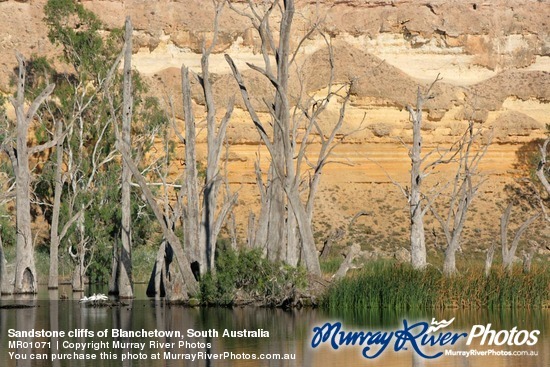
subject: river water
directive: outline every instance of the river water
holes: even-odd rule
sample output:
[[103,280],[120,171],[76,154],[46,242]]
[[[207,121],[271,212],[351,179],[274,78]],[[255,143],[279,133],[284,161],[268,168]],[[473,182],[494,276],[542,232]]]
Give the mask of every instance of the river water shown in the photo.
[[[31,308],[0,309],[0,366],[18,366],[153,366],[241,367],[250,366],[288,367],[409,366],[465,367],[469,366],[492,367],[550,367],[550,310],[457,310],[409,312],[358,310],[352,313],[340,313],[328,314],[320,310],[307,309],[286,311],[278,309],[248,308],[187,308],[171,306],[142,297],[119,307],[86,307],[77,301],[82,294],[73,294],[67,289],[40,294],[32,299],[5,297],[1,299],[0,305],[27,304],[36,306]],[[465,353],[474,350],[483,355],[446,355],[433,359],[422,358],[411,349],[412,342],[406,343],[396,352],[395,336],[378,358],[370,359],[363,357],[364,346],[341,346],[336,350],[327,343],[311,348],[314,327],[340,322],[345,331],[369,331],[378,335],[406,328],[403,323],[428,322],[431,326],[432,318],[436,321],[455,319],[451,325],[435,333],[448,332],[454,335],[462,333],[471,334],[474,325],[480,325],[476,331],[482,333],[489,323],[503,346],[481,344],[482,337],[475,337],[470,345],[466,345],[466,337],[462,337],[453,345],[421,347],[420,351],[429,356],[445,351]],[[24,337],[13,332],[31,330],[64,331],[66,335],[58,337]],[[528,341],[528,335],[536,330],[534,344],[517,346],[503,339],[513,331],[515,326],[516,342]],[[228,333],[246,330],[259,331],[257,336],[245,337],[222,336],[226,329]],[[125,331],[151,332],[148,336],[127,337]],[[365,354],[371,355],[381,347],[375,344]],[[59,294],[67,294],[71,299],[57,301]],[[162,334],[166,331],[180,332],[181,336]],[[188,336],[188,332],[205,334],[200,336]]]

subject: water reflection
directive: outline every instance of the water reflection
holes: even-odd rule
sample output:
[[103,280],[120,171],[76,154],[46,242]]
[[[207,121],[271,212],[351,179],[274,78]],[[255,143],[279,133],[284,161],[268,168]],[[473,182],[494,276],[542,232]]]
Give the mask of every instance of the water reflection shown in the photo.
[[[1,306],[17,303],[36,307],[16,309],[0,309],[0,362],[7,367],[32,366],[42,367],[89,366],[138,366],[167,367],[178,366],[203,367],[242,367],[251,366],[276,367],[372,366],[455,367],[478,366],[489,367],[522,366],[529,367],[550,366],[550,310],[457,310],[410,312],[398,312],[389,310],[371,311],[367,310],[343,313],[324,314],[318,310],[295,310],[289,311],[253,308],[184,308],[166,305],[158,300],[134,300],[121,307],[87,307],[77,302],[81,295],[71,295],[69,300],[59,300],[60,290],[25,299],[2,298]],[[336,352],[325,345],[313,350],[309,347],[312,327],[330,320],[342,321],[347,330],[394,330],[403,325],[403,319],[429,322],[433,317],[437,320],[456,318],[452,326],[453,331],[469,331],[475,324],[484,325],[491,323],[494,330],[508,330],[514,327],[527,330],[538,329],[541,333],[536,348],[503,346],[494,349],[509,350],[537,350],[537,357],[441,357],[434,361],[425,360],[408,351],[394,352],[389,350],[375,360],[366,360],[361,355],[361,347],[344,347]],[[94,338],[81,333],[73,337],[59,338],[19,338],[25,342],[49,342],[48,348],[37,344],[32,348],[9,348],[8,329],[25,330],[94,330]],[[200,352],[206,354],[232,353],[236,355],[249,354],[293,354],[296,358],[291,360],[199,359],[182,361],[165,359],[165,353],[190,354]],[[162,331],[179,331],[185,336],[190,329],[201,331],[217,330],[220,336],[207,335],[193,338],[169,336],[154,338],[130,338],[126,336],[98,338],[98,332],[106,330],[117,329],[125,331],[157,330]],[[221,336],[224,330],[268,330],[270,338],[227,338]],[[89,360],[52,360],[50,355],[64,355],[72,352],[93,354],[103,359]],[[110,347],[95,349],[92,345],[76,352],[67,348],[63,341],[83,343],[106,341]],[[144,351],[128,344],[118,349],[112,348],[115,341],[122,343],[145,343]],[[456,350],[468,350],[472,348],[487,350],[488,346],[465,346],[463,342]],[[32,360],[31,355],[35,356],[40,354],[49,356],[48,360]],[[10,358],[9,352],[19,354],[21,358]],[[135,359],[140,353],[147,355],[147,359]]]

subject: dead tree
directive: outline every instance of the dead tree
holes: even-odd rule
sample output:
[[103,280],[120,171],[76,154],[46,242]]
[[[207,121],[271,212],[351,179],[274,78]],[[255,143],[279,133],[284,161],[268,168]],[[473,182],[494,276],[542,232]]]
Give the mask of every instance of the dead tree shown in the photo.
[[[132,174],[125,159],[122,164],[121,203],[121,251],[118,278],[118,293],[121,298],[133,298],[132,270],[131,249],[132,245],[131,230],[131,208],[130,187]],[[122,142],[129,152],[131,148],[131,126],[133,105],[132,90],[132,72],[131,68],[132,46],[132,26],[130,18],[127,16],[125,24],[124,66],[123,71],[123,95],[122,118]]]
[[89,246],[91,240],[85,235],[84,220],[84,207],[82,207],[80,214],[78,217],[78,228],[79,240],[76,246],[76,250],[73,254],[72,245],[68,247],[68,252],[75,263],[75,267],[73,271],[72,286],[73,291],[78,292],[84,291],[84,287],[86,283],[86,272],[93,260],[94,252],[94,248]]
[[[216,116],[217,107],[214,100],[209,67],[209,58],[218,40],[218,20],[224,6],[225,2],[214,2],[215,12],[213,38],[208,48],[203,40],[201,63],[201,73],[196,76],[202,89],[205,101],[206,113],[207,147],[207,158],[204,183],[198,181],[198,163],[196,155],[196,143],[197,135],[191,94],[190,73],[187,67],[183,66],[181,70],[183,103],[185,126],[185,138],[178,132],[174,123],[176,133],[185,148],[185,192],[187,201],[184,212],[185,238],[185,248],[191,260],[199,264],[200,273],[204,274],[208,271],[215,271],[215,256],[217,239],[224,223],[236,202],[237,198],[236,194],[226,196],[221,204],[219,198],[219,191],[224,178],[220,171],[220,162],[227,129],[233,110],[234,100],[230,98],[224,115],[219,122]],[[202,192],[202,201],[200,196]]]
[[[167,298],[171,300],[184,299],[196,295],[198,288],[197,280],[191,270],[191,262],[187,246],[185,249],[175,232],[172,223],[175,220],[162,211],[145,178],[143,173],[139,169],[127,146],[123,141],[122,136],[116,124],[114,124],[115,128],[116,142],[116,146],[137,184],[161,227],[165,241],[161,247],[157,256],[159,258],[165,256],[166,249],[170,248],[176,260],[178,269],[163,277]],[[161,270],[165,264],[164,262],[159,260],[156,265],[158,266],[155,272],[155,283],[160,283]],[[109,93],[108,98],[110,103],[111,115],[115,116],[116,112],[112,96]],[[154,290],[160,294],[160,285]],[[181,202],[181,197],[183,189],[178,198],[178,202]],[[164,205],[168,205],[167,200]],[[166,190],[166,184],[164,186]]]
[[[239,88],[246,108],[257,131],[270,156],[270,167],[265,175],[261,170],[259,164],[256,165],[256,176],[261,196],[261,207],[254,237],[256,247],[262,248],[270,260],[282,260],[293,266],[297,265],[300,258],[310,273],[320,274],[319,260],[312,230],[313,205],[323,168],[330,162],[329,158],[342,138],[337,136],[342,125],[350,93],[350,82],[337,89],[333,84],[334,66],[330,44],[328,40],[330,77],[327,82],[328,90],[326,96],[316,99],[301,90],[293,108],[291,104],[289,84],[291,68],[295,63],[296,54],[305,40],[318,30],[313,26],[298,43],[298,47],[292,51],[290,47],[290,39],[295,8],[294,1],[289,0],[282,3],[275,1],[267,3],[264,7],[248,2],[249,7],[248,11],[242,11],[233,6],[231,7],[242,16],[248,17],[262,40],[261,49],[264,61],[263,67],[247,63],[249,68],[259,73],[269,81],[273,87],[273,104],[268,104],[271,122],[262,121],[251,102],[249,90],[241,73],[229,55],[225,55]],[[342,104],[339,117],[330,131],[323,131],[317,121],[320,115],[326,108],[331,98],[341,98]],[[316,138],[321,147],[320,154],[314,159],[307,156],[307,149]],[[276,11],[280,10],[280,27],[276,35],[270,25]],[[307,191],[307,201],[303,202],[301,196],[304,186]],[[275,65],[271,61],[272,51],[275,55]]]
[[181,292],[183,296],[187,296],[195,295],[198,289],[198,284],[191,270],[189,257],[183,251],[183,247],[179,239],[172,229],[167,223],[166,218],[157,203],[156,199],[152,193],[143,175],[139,170],[130,154],[122,143],[122,139],[117,131],[117,147],[125,161],[127,161],[128,166],[137,182],[147,202],[154,214],[161,227],[164,236],[174,252],[177,263],[179,269],[179,273],[182,277],[183,282]]
[[413,126],[413,142],[409,149],[409,156],[411,160],[411,183],[410,191],[405,195],[408,197],[409,205],[410,221],[411,261],[414,269],[423,269],[427,266],[424,221],[424,216],[431,206],[430,202],[426,202],[422,190],[422,185],[423,181],[428,174],[427,170],[442,162],[441,158],[427,165],[423,165],[433,152],[433,151],[422,157],[422,132],[421,134],[423,120],[422,115],[422,110],[426,100],[433,98],[430,94],[431,90],[436,82],[440,80],[439,75],[428,89],[424,95],[419,87],[417,91],[416,107],[406,106],[409,113],[410,120]]
[[202,73],[199,77],[205,99],[207,116],[207,147],[208,151],[201,218],[201,224],[199,238],[201,253],[205,253],[206,261],[201,263],[206,265],[208,270],[215,270],[214,258],[217,238],[224,222],[236,201],[236,196],[228,197],[217,216],[216,215],[219,191],[223,178],[220,174],[220,160],[223,150],[223,145],[227,128],[233,109],[234,99],[230,99],[225,115],[219,123],[216,120],[216,111],[209,71],[209,57],[217,41],[218,31],[218,19],[225,3],[221,1],[216,7],[214,26],[214,39],[207,49],[203,43],[201,62],[201,69]]
[[57,121],[56,126],[56,135],[57,139],[55,168],[54,179],[54,199],[52,211],[52,220],[50,230],[50,263],[48,285],[49,289],[58,289],[59,260],[58,256],[59,244],[60,243],[58,231],[61,203],[61,199],[63,184],[63,176],[62,172],[63,166],[63,139],[61,139],[62,129],[62,125],[61,121]]
[[432,87],[441,79],[438,75],[424,94],[418,86],[417,93],[416,107],[407,106],[410,121],[413,128],[413,140],[411,145],[401,142],[407,149],[411,160],[410,181],[410,187],[404,187],[389,176],[388,177],[400,190],[409,203],[410,224],[411,262],[414,269],[424,269],[427,265],[427,255],[425,238],[424,217],[437,197],[441,194],[443,188],[429,193],[423,186],[424,179],[432,173],[437,166],[453,162],[459,151],[455,146],[459,143],[455,143],[449,148],[435,148],[422,156],[422,149],[423,145],[422,138],[423,110],[425,102],[435,97],[431,94]]
[[523,222],[517,230],[509,247],[508,242],[508,226],[513,207],[513,203],[511,201],[506,208],[501,218],[500,227],[501,225],[501,235],[502,257],[502,261],[503,267],[506,271],[511,272],[517,249],[522,235],[528,228],[540,215],[540,212],[533,215]]
[[491,246],[487,251],[487,252],[484,269],[484,274],[487,278],[490,274],[496,248],[496,246],[494,242],[493,242]]
[[361,250],[360,245],[355,243],[350,248],[344,260],[335,274],[333,275],[332,280],[339,280],[345,277],[345,276],[350,269],[356,269],[357,267],[353,265],[354,260],[362,254]]
[[[167,256],[172,250],[177,260],[184,285],[190,296],[197,288],[194,271],[198,268],[198,272],[202,274],[208,271],[215,271],[214,256],[216,249],[216,242],[224,222],[237,200],[237,194],[227,195],[224,202],[220,203],[218,198],[221,185],[224,177],[220,173],[220,160],[226,132],[233,109],[233,99],[229,101],[225,114],[221,120],[217,120],[209,70],[209,58],[216,44],[218,36],[218,19],[223,8],[223,2],[215,2],[214,36],[209,47],[203,42],[201,65],[201,73],[195,76],[201,86],[205,98],[207,115],[206,122],[208,155],[204,183],[199,182],[198,168],[199,164],[196,155],[196,145],[197,135],[195,119],[192,103],[190,72],[187,67],[182,66],[181,72],[185,136],[177,129],[173,104],[169,101],[172,112],[172,123],[176,136],[185,148],[185,168],[182,174],[183,184],[167,183],[169,159],[168,141],[165,144],[164,173],[158,166],[154,169],[162,181],[160,185],[164,188],[164,210],[163,212],[149,189],[143,173],[139,171],[128,150],[124,148],[119,140],[117,144],[124,159],[128,164],[148,203],[161,225],[165,239],[159,251],[148,294],[161,295],[161,280],[164,285],[167,297],[175,296],[170,289],[168,266]],[[173,231],[180,219],[183,224],[184,236],[184,247]],[[178,188],[177,201],[172,207],[168,194],[169,188]]]
[[480,128],[475,129],[473,121],[470,121],[467,129],[458,144],[457,165],[457,169],[453,180],[451,184],[452,187],[449,196],[449,202],[445,218],[440,215],[435,205],[429,205],[430,209],[440,224],[444,232],[447,245],[445,252],[445,256],[443,268],[443,273],[448,276],[456,273],[456,253],[460,248],[460,244],[464,227],[469,209],[480,187],[487,180],[480,175],[479,168],[479,163],[486,153],[490,143],[490,140],[484,143],[480,142],[483,130]]
[[533,240],[529,240],[530,247],[526,250],[522,250],[523,264],[523,272],[526,274],[530,273],[531,269],[532,261],[536,252],[540,247],[540,246],[537,242]]
[[25,111],[25,89],[26,67],[24,56],[17,53],[18,67],[17,92],[15,98],[10,98],[16,114],[15,136],[6,138],[2,145],[2,149],[6,152],[10,159],[15,177],[16,189],[16,222],[17,240],[14,293],[36,293],[38,287],[31,228],[31,172],[29,168],[29,160],[32,155],[53,147],[56,143],[55,139],[38,146],[28,146],[28,136],[31,125],[40,107],[54,90],[54,84],[48,84]]

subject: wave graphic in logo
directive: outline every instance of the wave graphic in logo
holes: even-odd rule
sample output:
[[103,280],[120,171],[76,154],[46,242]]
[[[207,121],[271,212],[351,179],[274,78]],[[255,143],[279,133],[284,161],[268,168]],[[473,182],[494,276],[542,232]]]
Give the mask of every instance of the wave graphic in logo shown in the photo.
[[426,333],[433,333],[441,329],[443,329],[447,327],[451,324],[452,324],[455,319],[456,318],[453,318],[448,321],[446,320],[436,321],[435,318],[432,318],[431,326],[427,329]]

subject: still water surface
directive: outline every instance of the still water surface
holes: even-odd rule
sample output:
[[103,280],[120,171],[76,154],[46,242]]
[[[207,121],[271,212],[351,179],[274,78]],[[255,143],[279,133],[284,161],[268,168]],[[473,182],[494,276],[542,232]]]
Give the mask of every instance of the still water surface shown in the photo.
[[[387,311],[358,310],[352,314],[328,314],[318,310],[293,310],[289,311],[255,308],[194,308],[170,307],[143,297],[122,307],[104,308],[85,307],[77,302],[82,294],[72,294],[68,289],[39,294],[34,300],[2,298],[0,305],[34,303],[37,307],[22,309],[0,309],[0,365],[9,367],[30,366],[45,367],[94,366],[146,366],[236,367],[259,366],[280,367],[385,366],[390,367],[413,366],[464,367],[469,366],[492,367],[550,367],[550,310],[468,310],[429,311],[412,313]],[[454,332],[469,332],[473,325],[485,325],[491,323],[493,330],[511,330],[514,326],[519,330],[540,330],[537,345],[530,347],[516,347],[512,346],[492,347],[474,345],[466,347],[463,341],[454,346],[453,350],[468,350],[474,348],[484,352],[488,350],[535,351],[539,355],[526,357],[478,356],[473,357],[443,356],[434,360],[425,360],[408,351],[394,352],[390,347],[379,357],[373,360],[363,359],[360,347],[343,347],[336,351],[325,345],[315,349],[310,348],[313,327],[321,325],[328,321],[341,321],[347,330],[390,331],[402,328],[404,318],[410,322],[449,319],[454,317],[455,321],[448,329]],[[172,337],[140,338],[112,337],[112,329],[131,330],[178,330],[185,336],[189,329],[205,331],[216,330],[219,337],[176,338]],[[168,360],[163,357],[165,352],[183,354],[200,352],[214,354],[228,352],[236,355],[287,354],[296,358],[289,360],[256,360],[234,359]],[[23,330],[86,330],[94,332],[94,338],[81,333],[75,337],[55,338],[8,338],[8,329]],[[102,341],[108,345],[92,344],[78,352],[97,356],[95,360],[51,360],[51,354],[67,355],[75,351],[62,343],[98,343]],[[224,330],[267,330],[270,338],[235,338],[221,337]],[[146,343],[143,351],[136,347],[113,349],[114,342]],[[9,341],[16,340],[32,342],[33,348],[10,348]],[[121,361],[122,355],[137,357],[140,352],[148,357],[144,360],[136,359]],[[65,293],[76,300],[50,301]],[[187,346],[177,347],[179,341],[197,343],[193,349]],[[150,341],[162,343],[176,343],[173,348],[162,345],[151,346]],[[98,333],[107,329],[111,333],[108,338],[99,338]],[[45,356],[47,360],[30,360],[31,356]],[[144,293],[144,289],[138,288],[135,293]],[[159,360],[152,360],[153,355],[161,356]],[[203,347],[209,343],[211,348]],[[445,348],[431,350],[436,352]]]

